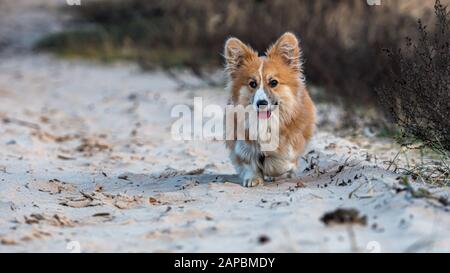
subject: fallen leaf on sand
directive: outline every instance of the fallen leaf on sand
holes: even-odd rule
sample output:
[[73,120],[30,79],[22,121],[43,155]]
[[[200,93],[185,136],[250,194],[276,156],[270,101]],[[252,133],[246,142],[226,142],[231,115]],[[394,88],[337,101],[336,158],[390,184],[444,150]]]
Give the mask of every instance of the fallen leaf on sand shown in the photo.
[[98,213],[91,215],[94,217],[107,217],[111,216],[111,214],[107,212],[103,213]]
[[96,213],[91,216],[86,218],[81,221],[84,224],[91,224],[95,225],[95,224],[107,222],[112,221],[114,217],[108,212],[99,212],[101,213]]
[[6,124],[14,124],[16,125],[30,128],[35,129],[38,131],[40,130],[40,126],[38,124],[31,122],[14,118],[7,117],[3,117],[2,121]]
[[80,152],[90,156],[94,154],[94,153],[101,152],[112,149],[110,145],[99,141],[100,140],[89,138],[83,138],[82,141],[81,145],[79,145],[76,149],[77,152]]
[[186,172],[185,175],[199,175],[204,173],[205,169],[203,168],[197,168],[199,169],[195,169],[191,171]]
[[41,229],[35,229],[34,227],[34,229],[23,235],[22,236],[20,239],[20,240],[25,241],[30,241],[34,239],[44,239],[44,238],[52,236],[53,235],[49,232]]
[[126,209],[131,208],[135,206],[139,203],[141,198],[136,196],[130,196],[123,194],[119,194],[115,195],[106,195],[112,200],[112,204],[116,207],[120,209]]
[[203,174],[205,170],[204,168],[200,168],[189,171],[179,170],[169,167],[159,174],[160,175],[153,176],[154,178],[159,179],[169,178],[171,177],[187,175],[187,176],[192,175],[198,175]]
[[128,175],[121,175],[117,177],[119,178],[117,179],[126,180],[128,181]]
[[26,224],[31,224],[46,223],[58,227],[67,226],[71,227],[75,225],[75,222],[71,220],[67,217],[63,215],[57,214],[55,214],[52,216],[46,214],[42,214],[36,213],[28,216],[24,216],[24,220]]
[[61,205],[77,208],[89,207],[94,206],[98,206],[108,204],[120,209],[126,209],[134,207],[141,203],[142,197],[140,196],[131,196],[124,194],[114,194],[102,192],[92,192],[90,193],[80,192],[81,196],[73,197],[67,197],[60,202]]
[[4,238],[0,239],[0,244],[7,245],[14,245],[18,244],[16,240],[8,238]]
[[61,155],[61,154],[57,156],[58,159],[65,160],[75,160],[76,158],[64,155]]
[[63,182],[57,179],[51,179],[51,180],[44,182],[41,181],[30,183],[30,187],[37,190],[42,192],[46,192],[52,195],[54,194],[58,194],[64,192],[75,192],[76,190],[76,186],[72,184],[65,182]]
[[365,226],[367,223],[367,217],[365,216],[361,216],[359,215],[359,211],[355,209],[348,209],[340,208],[330,212],[326,213],[322,216],[320,220],[326,225],[339,224],[359,224]]
[[100,206],[104,204],[104,203],[98,200],[92,200],[88,198],[84,197],[66,197],[64,201],[63,199],[59,204],[65,206],[76,208],[80,208],[96,206]]
[[153,197],[149,197],[149,203],[155,205],[156,204],[160,204],[161,202],[157,200],[157,199]]
[[41,129],[33,132],[32,135],[38,138],[39,140],[47,142],[52,141],[59,143],[65,142],[68,141],[75,139],[79,137],[78,135],[69,135],[59,136],[46,132]]

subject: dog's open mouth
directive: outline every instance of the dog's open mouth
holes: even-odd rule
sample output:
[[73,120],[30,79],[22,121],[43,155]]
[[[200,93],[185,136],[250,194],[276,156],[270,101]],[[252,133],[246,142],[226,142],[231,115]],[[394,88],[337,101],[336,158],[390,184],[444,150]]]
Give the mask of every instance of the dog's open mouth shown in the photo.
[[276,110],[278,106],[278,103],[273,103],[275,104],[261,105],[257,108],[258,119],[267,119],[271,118],[272,114],[272,111]]
[[269,119],[271,116],[271,111],[266,109],[264,110],[258,110],[258,118],[261,119]]

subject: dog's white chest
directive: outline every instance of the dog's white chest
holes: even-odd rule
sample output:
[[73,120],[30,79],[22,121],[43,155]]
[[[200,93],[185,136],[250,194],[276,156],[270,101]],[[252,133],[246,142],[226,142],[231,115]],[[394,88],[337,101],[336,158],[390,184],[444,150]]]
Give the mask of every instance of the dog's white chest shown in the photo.
[[[262,152],[260,148],[259,143],[253,142],[237,141],[236,143],[234,152],[240,159],[259,169],[265,176],[269,176],[276,177],[282,175],[287,172],[295,168],[295,164],[292,163],[293,153],[289,152],[285,154],[280,154],[272,153],[271,152],[269,156]],[[287,149],[290,151],[291,149]]]
[[262,154],[258,143],[257,142],[253,142],[249,143],[242,140],[238,140],[236,143],[234,152],[238,157],[244,161],[249,162],[257,161]]

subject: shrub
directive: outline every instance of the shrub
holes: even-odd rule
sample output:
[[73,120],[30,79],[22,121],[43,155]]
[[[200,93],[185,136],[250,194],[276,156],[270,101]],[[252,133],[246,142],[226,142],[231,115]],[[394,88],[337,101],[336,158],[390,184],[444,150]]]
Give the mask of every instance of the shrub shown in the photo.
[[381,103],[399,126],[402,132],[400,140],[403,144],[408,144],[416,139],[424,145],[445,153],[445,150],[450,150],[450,22],[449,13],[446,6],[444,6],[437,0],[435,5],[436,23],[434,30],[430,33],[420,20],[418,24],[418,39],[407,38],[405,49],[386,50],[388,57],[386,61],[387,73],[381,86],[378,91]]

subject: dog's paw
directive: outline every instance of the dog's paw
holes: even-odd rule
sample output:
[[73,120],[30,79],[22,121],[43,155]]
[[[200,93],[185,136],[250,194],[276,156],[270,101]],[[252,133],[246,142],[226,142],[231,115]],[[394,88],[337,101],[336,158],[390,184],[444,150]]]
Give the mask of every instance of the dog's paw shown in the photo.
[[242,182],[243,187],[254,187],[259,185],[259,184],[263,185],[264,183],[264,179],[262,174],[257,170],[256,171],[252,168],[249,166],[245,166],[240,173],[240,177]]
[[243,180],[243,186],[246,187],[255,187],[259,185],[263,185],[264,183],[264,179],[260,177],[250,177]]

